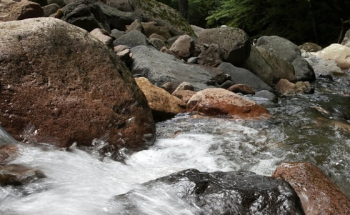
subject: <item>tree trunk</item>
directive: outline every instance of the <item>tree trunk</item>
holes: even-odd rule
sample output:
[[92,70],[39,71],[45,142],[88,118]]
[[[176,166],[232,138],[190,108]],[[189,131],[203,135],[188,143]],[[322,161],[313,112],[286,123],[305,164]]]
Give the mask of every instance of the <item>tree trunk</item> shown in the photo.
[[188,20],[188,0],[179,0],[179,10],[182,16],[187,20]]

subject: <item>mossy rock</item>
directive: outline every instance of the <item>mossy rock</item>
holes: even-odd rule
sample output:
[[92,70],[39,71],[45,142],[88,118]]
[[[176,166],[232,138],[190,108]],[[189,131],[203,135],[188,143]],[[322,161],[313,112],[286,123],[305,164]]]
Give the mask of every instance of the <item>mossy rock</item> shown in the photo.
[[168,29],[172,36],[186,34],[191,36],[195,36],[194,32],[188,22],[183,18],[179,12],[172,8],[166,5],[155,0],[135,0],[129,1],[111,0],[107,0],[107,5],[117,8],[123,11],[127,11],[132,12],[129,10],[133,9],[133,11],[140,16],[141,20],[145,22],[152,21],[156,22],[157,25],[166,27]]

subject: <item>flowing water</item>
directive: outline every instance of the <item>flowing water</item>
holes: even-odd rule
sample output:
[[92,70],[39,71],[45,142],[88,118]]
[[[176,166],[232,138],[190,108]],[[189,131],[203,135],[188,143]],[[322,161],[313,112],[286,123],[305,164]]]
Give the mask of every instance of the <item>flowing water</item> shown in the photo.
[[[20,144],[20,157],[10,163],[23,164],[42,170],[48,178],[22,187],[0,187],[0,215],[76,215],[133,214],[113,199],[115,196],[136,189],[142,198],[135,199],[138,209],[145,214],[196,214],[196,211],[174,195],[158,190],[143,190],[140,184],[184,169],[193,168],[206,172],[238,170],[246,170],[269,176],[282,161],[308,161],[314,163],[325,172],[334,183],[338,185],[346,195],[350,197],[350,97],[347,97],[348,79],[344,77],[335,80],[319,79],[315,84],[315,94],[280,99],[278,104],[268,104],[272,117],[266,120],[239,120],[211,118],[196,118],[187,114],[180,115],[170,120],[156,124],[158,140],[152,148],[132,154],[123,163],[114,161],[107,157],[100,159],[97,153],[83,151],[74,147],[69,151],[42,144]],[[12,141],[5,133],[0,133],[1,140]]]

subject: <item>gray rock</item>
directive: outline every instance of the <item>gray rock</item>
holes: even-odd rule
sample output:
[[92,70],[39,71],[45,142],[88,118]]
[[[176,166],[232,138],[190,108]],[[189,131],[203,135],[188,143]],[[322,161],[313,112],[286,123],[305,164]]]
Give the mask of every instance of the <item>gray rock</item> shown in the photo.
[[252,72],[267,84],[272,87],[274,86],[273,80],[274,76],[274,72],[269,64],[264,58],[260,52],[259,52],[255,46],[252,46],[251,49],[249,57],[244,63],[242,67]]
[[101,8],[94,0],[78,0],[71,3],[60,9],[61,12],[55,17],[74,25],[75,25],[84,29],[90,32],[91,31],[96,28],[100,28],[104,29],[110,33],[110,28],[108,23],[106,22],[105,17]]
[[164,47],[166,47],[166,44],[160,39],[156,38],[152,38],[148,40],[158,49],[156,50],[159,50]]
[[273,71],[273,84],[275,84],[281,79],[286,79],[290,81],[294,81],[296,80],[295,76],[294,67],[289,62],[284,59],[277,56],[271,52],[261,47],[257,47],[257,49],[261,54],[265,60],[271,67]]
[[192,84],[197,91],[209,87],[205,84],[212,76],[211,72],[204,67],[196,65],[192,65],[186,64],[182,61],[175,58],[175,56],[160,52],[154,49],[144,46],[137,46],[133,48],[132,47],[131,51],[133,55],[133,62],[131,68],[132,74],[140,74],[144,77],[148,78],[150,82],[160,87],[166,82],[175,83],[178,85],[183,82],[186,81]]
[[140,45],[149,46],[150,44],[146,36],[139,31],[135,30],[132,31],[121,36],[113,42],[114,47],[115,46],[120,45],[126,45],[130,47],[131,48]]
[[249,57],[250,51],[251,45],[250,47],[249,36],[242,30],[237,28],[227,27],[225,28],[221,28],[205,29],[200,32],[198,38],[199,38],[198,43],[211,45],[212,44],[217,44],[221,50],[221,54],[223,61],[228,62],[234,65],[241,65]]
[[126,34],[124,31],[121,31],[117,29],[113,29],[111,32],[111,36],[112,36],[116,39],[117,39],[122,36]]
[[43,7],[42,8],[44,12],[44,16],[47,17],[48,17],[53,14],[57,12],[57,11],[60,7],[56,4],[49,4],[51,5],[47,5]]
[[56,4],[60,6],[58,7],[64,7],[66,4],[64,0],[47,0],[48,5],[51,4]]
[[97,5],[99,5],[102,11],[105,16],[105,20],[112,30],[114,28],[121,30],[126,30],[125,27],[126,25],[130,25],[134,20],[138,19],[142,21],[142,17],[139,17],[136,13],[132,12],[125,12],[109,6],[100,2],[96,2]]
[[309,65],[308,61],[307,61],[303,58],[301,56],[297,56],[295,60],[292,62],[292,66],[294,67],[295,72],[295,76],[296,80],[301,81],[314,81],[316,77],[312,66]]
[[338,67],[337,63],[333,60],[323,60],[322,58],[315,56],[311,55],[307,58],[304,59],[312,66],[314,71],[315,71],[316,76],[320,76],[321,75],[325,76],[330,75],[336,75],[334,76],[344,75],[345,73],[342,69]]
[[[287,215],[291,214],[298,215],[304,214],[297,195],[290,185],[282,179],[274,179],[270,177],[257,175],[251,172],[214,172],[212,173],[200,172],[194,169],[189,169],[145,183],[136,191],[131,191],[125,194],[120,195],[115,198],[116,204],[122,208],[121,214],[138,214],[142,215],[146,214],[140,205],[148,205],[145,207],[152,207],[153,211],[163,214],[164,209],[161,204],[156,204],[149,199],[158,198],[170,202],[174,202],[173,207],[170,209],[182,214],[230,215],[251,214],[270,214]],[[187,204],[178,205],[179,198]],[[184,213],[181,213],[183,209]]]
[[285,60],[293,65],[295,73],[296,81],[315,81],[315,75],[313,69],[308,64],[308,63],[301,58],[301,52],[297,45],[286,39],[281,37],[275,36],[261,36],[257,41],[256,46],[261,47],[271,52],[275,55]]
[[232,80],[234,84],[245,84],[252,87],[253,88],[257,91],[264,90],[272,91],[273,89],[258,77],[248,70],[241,68],[236,67],[229,63],[224,62],[219,65],[218,69],[225,73],[230,75]]

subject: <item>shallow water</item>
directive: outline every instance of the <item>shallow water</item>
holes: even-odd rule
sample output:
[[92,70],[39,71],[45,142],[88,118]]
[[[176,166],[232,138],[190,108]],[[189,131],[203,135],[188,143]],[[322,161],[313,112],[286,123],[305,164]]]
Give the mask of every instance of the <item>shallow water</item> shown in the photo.
[[[316,84],[316,94],[280,99],[279,103],[268,108],[272,115],[268,120],[248,120],[250,121],[210,118],[196,118],[186,114],[180,115],[173,119],[157,124],[157,133],[158,139],[152,148],[138,152],[128,157],[124,163],[117,162],[108,158],[100,159],[96,153],[90,153],[74,148],[69,151],[59,149],[43,144],[21,144],[20,149],[20,156],[11,163],[24,164],[41,170],[46,174],[47,178],[35,183],[18,188],[9,186],[0,188],[0,214],[9,215],[57,215],[71,215],[82,214],[86,215],[123,214],[132,214],[113,200],[114,196],[125,193],[133,189],[139,190],[136,194],[143,197],[136,200],[139,208],[145,214],[196,214],[196,211],[174,195],[158,190],[144,190],[139,184],[185,169],[194,168],[205,172],[239,170],[246,170],[265,175],[271,175],[280,163],[286,161],[308,161],[314,163],[326,173],[342,190],[346,195],[350,196],[350,129],[349,116],[350,98],[344,95],[344,89],[348,89],[348,81],[343,79],[332,82],[325,80],[319,80]],[[4,133],[0,133],[3,139],[10,138]],[[314,106],[324,108],[316,110]]]

